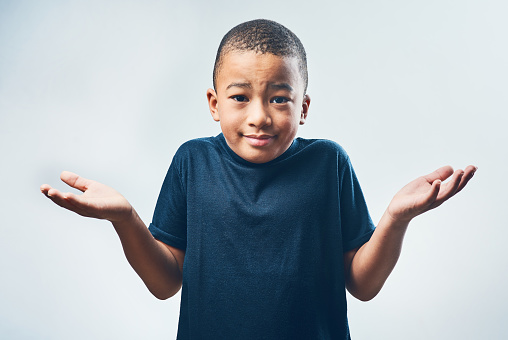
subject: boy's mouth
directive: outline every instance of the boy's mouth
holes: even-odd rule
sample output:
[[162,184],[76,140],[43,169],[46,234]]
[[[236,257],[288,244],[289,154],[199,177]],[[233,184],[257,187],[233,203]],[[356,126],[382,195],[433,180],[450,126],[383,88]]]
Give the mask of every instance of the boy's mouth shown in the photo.
[[269,144],[275,137],[275,136],[263,134],[259,135],[253,134],[249,135],[243,135],[249,144],[253,146],[265,146]]

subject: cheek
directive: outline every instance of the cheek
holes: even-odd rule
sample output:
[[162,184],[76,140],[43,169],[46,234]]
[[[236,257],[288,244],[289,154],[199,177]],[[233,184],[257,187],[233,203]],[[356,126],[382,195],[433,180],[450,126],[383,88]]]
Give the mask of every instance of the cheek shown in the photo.
[[285,130],[292,133],[296,133],[297,130],[299,126],[300,118],[299,116],[292,115],[291,116],[287,116],[284,120],[280,122],[280,126],[283,126]]
[[220,122],[221,128],[224,132],[225,131],[232,133],[236,131],[239,128],[240,124],[240,120],[239,118],[234,116],[235,115],[223,115],[221,118]]

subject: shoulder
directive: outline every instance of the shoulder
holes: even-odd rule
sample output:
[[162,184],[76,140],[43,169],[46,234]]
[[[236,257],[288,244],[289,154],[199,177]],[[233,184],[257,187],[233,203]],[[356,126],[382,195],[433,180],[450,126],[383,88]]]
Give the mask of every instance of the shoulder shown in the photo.
[[218,163],[217,159],[221,156],[217,146],[216,137],[206,137],[204,138],[198,138],[187,141],[180,145],[173,157],[169,167],[168,174],[172,174],[181,177],[182,183],[186,183],[184,179],[196,173],[206,173],[210,166]]
[[217,137],[205,137],[201,138],[198,138],[187,141],[180,146],[175,153],[173,161],[196,157],[200,155],[208,154],[215,149],[217,149]]
[[323,157],[323,156],[336,158],[339,162],[348,162],[349,158],[347,153],[341,145],[334,141],[326,139],[306,139],[300,137],[296,139],[298,143],[298,147],[299,151],[308,152]]
[[216,142],[215,141],[216,137],[204,137],[202,138],[198,138],[187,141],[181,145],[178,149],[177,153],[199,150],[200,149],[204,149],[215,146]]
[[170,169],[176,170],[180,175],[184,175],[191,168],[200,166],[208,162],[206,160],[213,160],[217,153],[217,147],[215,146],[214,137],[208,137],[204,138],[198,138],[187,141],[180,145],[176,152],[174,154],[170,165]]

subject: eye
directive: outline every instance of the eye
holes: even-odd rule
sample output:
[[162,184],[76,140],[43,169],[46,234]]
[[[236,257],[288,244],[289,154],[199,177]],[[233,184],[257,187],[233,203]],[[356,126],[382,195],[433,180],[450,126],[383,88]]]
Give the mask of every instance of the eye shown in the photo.
[[230,97],[234,100],[238,102],[247,102],[248,100],[248,98],[246,96],[242,95],[233,95],[235,96]]
[[285,97],[280,97],[280,96],[278,97],[274,97],[271,101],[272,103],[279,104],[283,104],[288,102],[289,100],[289,99]]

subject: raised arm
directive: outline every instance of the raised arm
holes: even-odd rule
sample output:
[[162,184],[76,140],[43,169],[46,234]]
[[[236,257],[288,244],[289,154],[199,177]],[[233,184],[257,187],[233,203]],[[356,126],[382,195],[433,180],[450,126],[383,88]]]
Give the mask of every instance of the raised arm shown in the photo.
[[128,201],[114,189],[98,182],[86,179],[70,172],[64,171],[61,175],[61,180],[70,186],[83,192],[83,194],[63,193],[46,184],[41,186],[41,192],[58,205],[83,216],[108,220],[112,223],[121,241],[126,257],[133,268],[144,282],[152,294],[160,299],[165,299],[174,295],[181,288],[183,262],[185,253],[181,250],[167,245],[153,238],[143,222]]
[[[477,168],[470,165],[464,170],[455,170],[449,166],[442,167],[428,175],[420,177],[404,187],[395,195],[381,219],[370,240],[361,247],[346,253],[344,257],[346,272],[346,286],[351,294],[361,300],[366,301],[371,299],[378,294],[395,265],[400,255],[403,239],[409,223],[413,218],[427,211],[437,207],[463,189],[474,174]],[[451,176],[447,183],[441,183]]]

